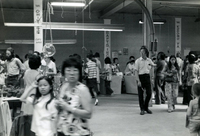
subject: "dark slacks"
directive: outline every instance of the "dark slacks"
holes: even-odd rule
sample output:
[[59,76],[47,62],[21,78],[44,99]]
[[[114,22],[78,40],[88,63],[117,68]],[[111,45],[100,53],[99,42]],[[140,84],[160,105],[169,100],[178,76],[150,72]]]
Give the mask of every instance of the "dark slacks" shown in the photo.
[[111,95],[113,92],[113,91],[110,86],[111,81],[109,81],[105,80],[105,84],[106,92],[107,95]]
[[[151,98],[152,93],[151,86],[150,75],[148,74],[142,74],[144,75],[139,75],[139,78],[141,83],[141,87],[138,86],[138,91],[139,101],[140,109],[143,110],[147,110],[148,108],[149,102]],[[146,90],[146,98],[144,98],[144,90]]]

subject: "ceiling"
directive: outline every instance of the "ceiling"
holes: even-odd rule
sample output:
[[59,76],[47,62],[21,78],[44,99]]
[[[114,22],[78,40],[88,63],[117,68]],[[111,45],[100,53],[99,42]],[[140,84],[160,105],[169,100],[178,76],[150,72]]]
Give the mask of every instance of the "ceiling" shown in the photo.
[[[153,2],[152,11],[153,15],[160,15],[179,16],[184,16],[199,17],[200,15],[200,0],[153,0]],[[98,13],[99,17],[101,18],[105,18],[110,16],[116,13],[127,14],[141,14],[142,12],[141,8],[138,5],[134,0],[93,0],[91,4],[85,9],[85,11],[89,11],[92,13]],[[33,0],[1,0],[3,9],[8,9],[12,10],[17,9],[25,9],[32,10],[33,8]],[[78,8],[60,7],[54,7],[54,10],[58,11],[62,11],[61,10],[74,12],[75,10],[78,12],[82,12],[83,10],[82,8]],[[47,2],[58,1],[62,2],[67,0],[43,0],[44,9],[45,9]],[[88,2],[92,0],[86,0],[86,5]]]

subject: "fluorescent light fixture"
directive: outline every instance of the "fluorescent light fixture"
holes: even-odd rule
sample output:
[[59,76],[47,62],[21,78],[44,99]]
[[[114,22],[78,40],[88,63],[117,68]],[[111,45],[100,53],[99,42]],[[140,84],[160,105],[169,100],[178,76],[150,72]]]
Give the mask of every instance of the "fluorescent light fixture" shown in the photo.
[[24,26],[29,27],[40,26],[33,23],[4,23],[4,26],[8,26],[17,27],[26,27]]
[[[158,25],[159,24],[163,24],[167,22],[164,20],[162,21],[154,21],[153,24]],[[145,23],[141,20],[139,20],[139,24],[143,24]]]
[[[75,30],[92,31],[117,31],[119,32],[124,30],[124,29],[123,25],[109,24],[105,24],[89,23],[68,23],[52,22],[43,22],[42,25],[40,25],[44,29],[61,30]],[[5,26],[14,27],[29,27],[40,26],[38,25],[33,24],[35,23],[4,23]]]
[[54,6],[63,6],[76,7],[84,7],[85,6],[85,2],[83,1],[77,2],[79,1],[75,2],[71,1],[72,2],[51,2],[51,5]]
[[[34,44],[34,40],[5,40],[5,43],[8,44]],[[75,39],[68,39],[64,40],[54,40],[52,41],[54,45],[55,44],[74,44],[78,41]],[[51,43],[51,40],[47,40],[44,42],[48,43]]]

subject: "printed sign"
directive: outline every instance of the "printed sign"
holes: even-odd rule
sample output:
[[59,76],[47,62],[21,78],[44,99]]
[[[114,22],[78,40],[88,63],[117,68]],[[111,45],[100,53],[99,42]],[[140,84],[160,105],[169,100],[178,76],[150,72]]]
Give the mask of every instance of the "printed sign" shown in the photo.
[[180,54],[181,52],[181,18],[175,18],[175,54],[179,52]]
[[111,32],[109,31],[105,31],[104,34],[104,58],[109,57],[111,57]]
[[34,24],[37,26],[34,26],[34,50],[40,52],[42,52],[43,44],[43,30],[42,26],[43,18],[42,2],[44,1],[40,0],[34,0]]

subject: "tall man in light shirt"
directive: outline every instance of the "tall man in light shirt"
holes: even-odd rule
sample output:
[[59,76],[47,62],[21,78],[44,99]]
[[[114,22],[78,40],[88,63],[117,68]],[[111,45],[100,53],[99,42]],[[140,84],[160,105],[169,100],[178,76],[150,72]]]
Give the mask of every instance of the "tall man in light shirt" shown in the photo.
[[[145,110],[148,114],[152,114],[152,111],[148,109],[150,99],[151,99],[152,92],[151,88],[150,71],[153,65],[154,67],[155,65],[152,61],[152,60],[148,58],[149,53],[147,48],[144,46],[143,45],[140,49],[140,55],[141,57],[137,59],[135,63],[136,71],[136,78],[138,86],[138,92],[140,109],[141,109],[140,115],[144,115],[145,114]],[[144,98],[144,90],[146,90],[146,97],[144,101]]]

